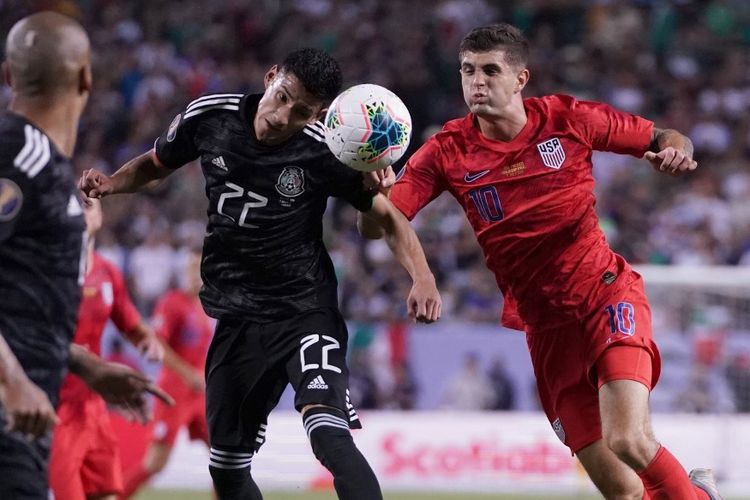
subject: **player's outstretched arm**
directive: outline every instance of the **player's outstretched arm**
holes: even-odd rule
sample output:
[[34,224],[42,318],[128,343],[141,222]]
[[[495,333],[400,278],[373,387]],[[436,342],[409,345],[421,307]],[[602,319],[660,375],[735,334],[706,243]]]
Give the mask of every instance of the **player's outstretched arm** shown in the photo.
[[6,426],[5,431],[18,431],[26,435],[30,438],[34,438],[44,435],[58,422],[54,409],[46,394],[29,379],[5,340],[0,333],[0,404],[5,412]]
[[697,163],[693,158],[693,154],[694,150],[692,142],[688,137],[673,129],[664,129],[654,128],[652,136],[652,140],[648,150],[643,158],[649,161],[654,169],[674,175],[678,175],[683,172],[697,169]]
[[153,187],[175,170],[161,165],[153,149],[129,161],[114,173],[111,177],[95,169],[88,169],[84,171],[79,182],[79,188],[86,197],[93,198],[99,198],[111,194],[136,192],[148,187]]
[[118,363],[106,362],[80,345],[71,344],[69,365],[71,372],[82,378],[91,388],[97,392],[109,403],[119,406],[144,423],[149,419],[148,407],[145,396],[150,393],[169,405],[174,405],[174,400],[170,395],[157,386],[145,375],[127,366]]
[[430,323],[440,318],[442,305],[440,296],[436,286],[435,279],[428,266],[424,252],[416,234],[406,218],[383,194],[378,194],[374,197],[372,209],[366,213],[366,217],[379,225],[384,233],[386,241],[396,258],[407,271],[413,280],[413,284],[407,302],[410,317],[418,322]]
[[[395,175],[390,165],[386,169],[373,171],[374,172],[363,173],[363,182],[365,186],[370,189],[378,189],[381,194],[388,197],[395,181]],[[362,212],[358,212],[357,217],[357,228],[361,236],[367,239],[379,239],[384,238],[385,234],[380,224],[372,217]]]
[[168,343],[163,342],[164,358],[164,365],[171,369],[180,376],[183,380],[194,392],[201,393],[205,392],[205,381],[202,373],[194,368],[170,347]]
[[139,353],[149,361],[163,362],[165,354],[164,346],[155,333],[152,328],[141,320],[135,327],[124,333],[128,340],[138,349]]

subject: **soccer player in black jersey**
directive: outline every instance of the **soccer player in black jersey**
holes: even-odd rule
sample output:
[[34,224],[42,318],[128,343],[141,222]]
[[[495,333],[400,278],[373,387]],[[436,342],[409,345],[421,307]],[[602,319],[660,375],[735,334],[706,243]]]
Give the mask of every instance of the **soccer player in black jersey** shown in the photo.
[[84,218],[69,158],[74,150],[79,118],[85,106],[91,86],[90,51],[88,38],[78,23],[60,14],[44,11],[18,21],[8,34],[3,74],[13,93],[9,109],[0,115],[0,499],[48,499],[47,458],[50,442],[50,429],[56,421],[54,409],[66,364],[109,401],[135,407],[140,412],[144,410],[143,390],[154,390],[148,379],[128,368],[105,363],[81,346],[70,347],[76,323],[82,277],[85,269]]
[[200,159],[209,200],[207,233],[203,250],[201,299],[208,314],[220,320],[207,359],[207,412],[211,450],[209,467],[219,498],[263,498],[249,472],[252,457],[265,440],[267,417],[289,382],[295,390],[295,401],[316,457],[331,471],[339,498],[350,500],[382,499],[377,479],[354,444],[349,429],[361,426],[348,396],[347,331],[338,306],[334,268],[322,241],[322,219],[328,196],[340,197],[382,224],[392,251],[414,280],[407,302],[411,317],[428,323],[440,317],[441,301],[414,230],[384,196],[364,188],[362,175],[340,164],[329,151],[323,139],[322,117],[327,106],[339,92],[342,79],[338,64],[322,50],[304,49],[290,53],[280,66],[273,66],[265,76],[263,95],[214,94],[198,98],[176,117],[152,150],[128,162],[110,178],[95,170],[85,171],[79,185],[89,197],[136,191],[195,159]]

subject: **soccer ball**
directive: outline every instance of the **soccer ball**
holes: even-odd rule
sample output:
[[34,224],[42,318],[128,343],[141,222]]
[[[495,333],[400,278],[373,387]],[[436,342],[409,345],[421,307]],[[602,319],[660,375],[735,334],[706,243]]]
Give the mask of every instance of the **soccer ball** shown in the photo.
[[345,90],[331,104],[325,118],[325,139],[330,150],[342,163],[356,170],[368,172],[385,168],[400,159],[409,145],[412,129],[411,117],[404,103],[392,92],[384,87],[372,84],[360,84]]

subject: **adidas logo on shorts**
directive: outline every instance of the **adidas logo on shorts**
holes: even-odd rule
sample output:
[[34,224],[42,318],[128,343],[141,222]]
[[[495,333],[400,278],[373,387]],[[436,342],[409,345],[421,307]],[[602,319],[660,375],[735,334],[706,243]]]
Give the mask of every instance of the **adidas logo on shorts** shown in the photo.
[[328,389],[329,387],[325,382],[321,375],[319,375],[308,384],[307,389]]

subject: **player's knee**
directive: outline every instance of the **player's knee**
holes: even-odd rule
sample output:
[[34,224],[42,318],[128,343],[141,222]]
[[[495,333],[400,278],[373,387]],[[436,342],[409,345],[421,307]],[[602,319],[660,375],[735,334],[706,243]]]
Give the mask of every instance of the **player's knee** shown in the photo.
[[640,461],[641,457],[647,454],[652,445],[651,440],[645,432],[638,430],[616,430],[609,432],[605,432],[604,439],[607,446],[616,456],[628,464],[634,461]]

